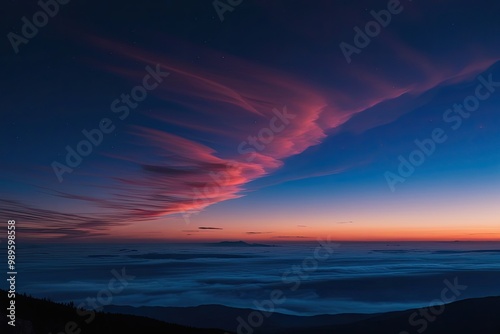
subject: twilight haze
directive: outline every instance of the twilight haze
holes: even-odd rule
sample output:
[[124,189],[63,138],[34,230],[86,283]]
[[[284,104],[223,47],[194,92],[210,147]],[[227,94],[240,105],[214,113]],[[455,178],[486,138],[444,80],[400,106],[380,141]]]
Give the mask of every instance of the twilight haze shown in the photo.
[[[470,279],[468,293],[457,300],[498,295],[500,232],[500,44],[500,3],[493,1],[450,0],[436,1],[387,0],[367,1],[162,0],[88,2],[63,0],[9,1],[3,8],[2,76],[1,169],[0,212],[4,221],[15,220],[20,260],[17,290],[59,302],[77,301],[95,293],[97,282],[108,280],[110,269],[127,266],[138,279],[112,302],[124,306],[188,307],[208,304],[252,308],[251,300],[267,297],[276,276],[312,252],[320,239],[338,243],[341,255],[321,270],[319,281],[306,281],[313,294],[287,294],[290,303],[275,309],[287,315],[311,315],[349,312],[374,313],[421,307],[440,291],[449,271],[465,273],[459,279]],[[400,296],[355,292],[358,286],[380,283],[386,271],[393,275],[387,287],[398,285]],[[418,289],[403,279],[421,274],[439,278],[437,283],[425,280]],[[342,282],[331,293],[326,283],[334,272]],[[485,276],[482,289],[473,287],[479,278],[469,272],[477,269]],[[232,270],[246,262],[253,276]],[[413,261],[418,274],[406,267],[392,268]],[[202,324],[230,331],[232,325]],[[7,228],[1,228],[1,243],[7,242]],[[167,291],[166,281],[183,281]],[[453,254],[462,254],[462,262],[453,262]],[[83,276],[68,273],[86,267]],[[208,273],[218,267],[218,277]],[[344,272],[335,270],[341,261]],[[221,291],[218,284],[232,286]]]

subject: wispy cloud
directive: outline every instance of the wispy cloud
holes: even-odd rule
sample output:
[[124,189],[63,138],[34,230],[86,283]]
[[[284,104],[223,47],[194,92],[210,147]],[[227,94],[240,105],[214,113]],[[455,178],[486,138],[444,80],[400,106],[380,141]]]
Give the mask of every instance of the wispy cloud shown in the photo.
[[251,235],[255,235],[266,234],[273,233],[271,232],[254,232],[250,231],[252,232],[246,232],[246,234]]
[[[171,73],[167,81],[152,92],[161,103],[147,115],[159,121],[157,126],[130,126],[128,132],[133,139],[133,148],[126,154],[105,154],[115,163],[126,163],[129,168],[116,176],[114,167],[104,167],[99,176],[111,181],[99,187],[99,195],[60,191],[52,191],[54,196],[90,204],[94,214],[76,215],[41,209],[27,203],[2,201],[2,207],[30,222],[31,227],[24,227],[27,232],[39,231],[41,235],[74,237],[105,234],[114,226],[161,218],[190,211],[199,211],[214,204],[241,197],[249,183],[274,173],[284,165],[285,159],[301,154],[339,131],[361,132],[393,121],[417,104],[416,98],[431,89],[464,81],[489,67],[497,59],[489,56],[475,56],[463,57],[468,60],[454,66],[437,62],[395,40],[390,41],[391,48],[400,52],[400,59],[390,66],[396,69],[415,63],[419,63],[419,80],[411,76],[395,84],[394,73],[378,73],[361,67],[349,69],[349,74],[345,73],[345,86],[322,89],[289,74],[226,55],[223,63],[213,61],[199,67],[163,54],[140,49],[125,44],[93,37],[92,42],[98,47],[113,51],[118,58],[151,65],[161,64],[163,69]],[[241,153],[239,145],[260,132],[276,114],[273,109],[282,110],[284,105],[294,117],[283,130],[275,135],[265,148]],[[103,68],[133,82],[143,79],[143,69],[136,71],[106,63]],[[340,173],[349,169],[350,165],[322,170],[310,170],[294,179]],[[220,59],[220,54],[214,51],[197,49],[205,54],[207,59]],[[280,236],[284,238],[306,238],[299,236]]]
[[0,199],[0,210],[6,217],[15,217],[16,221],[23,222],[16,226],[18,232],[23,234],[27,238],[35,238],[39,240],[58,238],[80,238],[97,237],[107,235],[110,229],[114,227],[126,225],[127,218],[126,214],[121,215],[119,214],[78,214],[52,210],[44,209],[27,205],[17,201]]
[[272,238],[283,239],[311,239],[311,237],[301,236],[290,236],[285,235],[281,236],[275,236]]

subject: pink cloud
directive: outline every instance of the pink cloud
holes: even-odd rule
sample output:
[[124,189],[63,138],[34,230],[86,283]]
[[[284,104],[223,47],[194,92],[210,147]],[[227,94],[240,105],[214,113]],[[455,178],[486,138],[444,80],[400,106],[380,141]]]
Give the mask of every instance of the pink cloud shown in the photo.
[[[411,98],[439,85],[468,78],[492,64],[492,60],[475,61],[459,71],[435,65],[407,47],[394,45],[402,57],[399,65],[419,60],[424,78],[413,82],[394,84],[389,73],[383,77],[361,67],[348,68],[350,86],[346,88],[320,89],[288,74],[226,55],[222,56],[216,52],[201,50],[211,66],[194,66],[163,55],[149,52],[110,41],[94,38],[93,42],[107,50],[120,50],[118,56],[154,67],[158,64],[171,73],[159,87],[150,93],[165,103],[146,115],[159,121],[157,127],[131,126],[130,132],[138,149],[130,150],[128,154],[107,154],[111,158],[126,161],[136,168],[121,172],[119,177],[107,175],[115,181],[101,198],[64,193],[59,195],[71,199],[89,202],[102,209],[120,213],[117,217],[126,221],[136,221],[160,218],[168,215],[199,211],[213,204],[241,197],[247,183],[273,173],[283,165],[285,159],[297,155],[318,144],[358,114],[365,113],[390,102],[396,111],[384,113],[388,117],[382,118],[375,113],[349,125],[346,129],[361,131],[392,121],[405,112],[416,102]],[[270,129],[272,120],[277,118],[274,124],[283,130],[273,132],[272,139],[265,142],[264,148],[250,150],[249,136],[257,136],[264,129]],[[141,82],[145,72],[138,70],[130,71],[114,66],[105,66],[108,70],[121,76],[131,82]],[[318,176],[342,172],[349,166],[314,172],[309,176]],[[190,130],[183,136],[164,131],[165,125]],[[284,110],[294,116],[287,121],[277,116],[277,112],[283,114]]]

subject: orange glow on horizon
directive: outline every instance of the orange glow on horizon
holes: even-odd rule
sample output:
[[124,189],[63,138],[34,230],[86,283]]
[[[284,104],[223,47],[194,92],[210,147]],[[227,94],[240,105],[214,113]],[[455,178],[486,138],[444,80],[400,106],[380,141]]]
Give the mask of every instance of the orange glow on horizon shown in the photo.
[[[348,242],[408,242],[412,241],[423,242],[451,241],[488,242],[500,242],[500,228],[492,229],[452,228],[444,228],[440,225],[432,229],[428,226],[422,227],[392,227],[356,226],[356,224],[347,224],[330,228],[314,227],[308,228],[276,229],[271,232],[242,232],[241,227],[225,228],[220,230],[212,229],[205,230],[196,228],[174,229],[170,226],[161,231],[155,230],[151,227],[137,231],[133,226],[124,227],[114,230],[112,236],[99,236],[91,239],[100,242],[123,242],[132,241],[157,242],[204,242],[237,241],[275,243],[294,242],[315,242],[321,239]],[[23,238],[40,242],[50,242],[50,238],[40,238],[40,236],[24,233]],[[69,240],[58,239],[57,242],[67,242],[80,241],[76,238]],[[89,237],[80,239],[88,242]]]

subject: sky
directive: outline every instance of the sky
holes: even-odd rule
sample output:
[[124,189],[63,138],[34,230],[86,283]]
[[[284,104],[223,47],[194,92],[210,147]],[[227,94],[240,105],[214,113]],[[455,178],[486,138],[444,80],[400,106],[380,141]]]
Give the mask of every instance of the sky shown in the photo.
[[72,2],[58,5],[34,33],[22,25],[37,19],[42,8],[36,2],[8,2],[0,26],[5,36],[1,44],[2,100],[0,143],[0,211],[4,220],[15,219],[22,240],[41,242],[136,241],[192,242],[214,240],[237,240],[273,242],[312,241],[327,235],[336,240],[378,241],[387,240],[500,240],[500,150],[500,113],[500,47],[495,42],[500,30],[496,1],[470,11],[471,1],[305,1],[243,1],[215,8],[211,1]]

